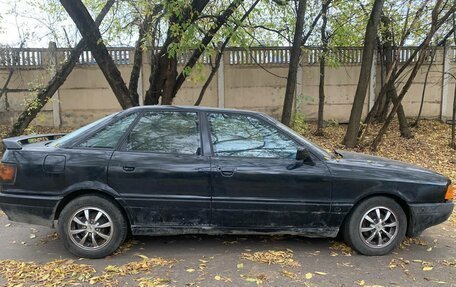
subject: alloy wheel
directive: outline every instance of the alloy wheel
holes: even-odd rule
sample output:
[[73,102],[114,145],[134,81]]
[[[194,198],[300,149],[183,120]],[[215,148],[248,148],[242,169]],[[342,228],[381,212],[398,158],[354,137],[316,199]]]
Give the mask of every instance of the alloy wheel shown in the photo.
[[380,207],[375,207],[367,211],[363,216],[360,223],[359,227],[359,231],[361,238],[365,244],[372,248],[382,248],[389,245],[394,240],[398,233],[399,227],[399,222],[396,215],[392,210],[388,208],[383,206],[378,206]]
[[77,245],[80,248],[87,250],[93,250],[102,248],[108,244],[112,240],[114,226],[110,217],[105,211],[95,207],[85,207],[77,210],[71,217],[71,221],[68,225],[68,234],[73,243]]

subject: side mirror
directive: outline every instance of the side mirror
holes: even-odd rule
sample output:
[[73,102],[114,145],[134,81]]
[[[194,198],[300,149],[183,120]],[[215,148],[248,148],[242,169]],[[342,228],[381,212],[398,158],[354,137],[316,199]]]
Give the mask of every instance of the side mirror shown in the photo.
[[311,161],[311,157],[309,152],[306,148],[302,147],[300,147],[297,149],[296,156],[296,160],[299,161],[305,161],[303,162]]
[[288,171],[289,170],[292,170],[303,166],[304,164],[312,166],[316,165],[315,164],[312,160],[310,153],[307,149],[303,147],[299,147],[297,150],[296,155],[296,162],[293,163],[287,166]]

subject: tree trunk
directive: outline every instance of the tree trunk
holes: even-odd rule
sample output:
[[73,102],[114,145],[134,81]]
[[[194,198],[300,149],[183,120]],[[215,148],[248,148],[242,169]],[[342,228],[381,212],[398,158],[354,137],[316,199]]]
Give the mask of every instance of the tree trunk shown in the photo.
[[[403,106],[400,101],[399,103],[398,101],[397,115],[399,124],[399,126],[401,137],[408,138],[412,138],[413,136],[412,134],[406,118],[405,112]],[[397,91],[395,86],[393,86],[391,97],[391,98],[394,104],[398,100]]]
[[79,0],[59,0],[78,28],[80,32],[97,63],[104,75],[122,108],[125,109],[136,105],[130,95],[127,87],[121,76],[121,74],[109,53],[104,43],[99,30],[83,3]]
[[377,32],[384,0],[375,0],[367,25],[365,35],[361,69],[359,79],[350,116],[348,127],[344,139],[345,146],[352,148],[357,144],[357,140],[365,98],[367,93],[369,81],[371,73],[372,64],[376,43]]
[[141,71],[144,51],[143,52],[142,46],[145,33],[149,30],[152,15],[147,15],[139,29],[138,38],[137,42],[136,42],[134,55],[133,66],[131,71],[128,89],[131,96],[136,105],[139,105],[139,95],[137,91],[139,84],[139,79]]
[[[75,66],[81,54],[86,47],[86,42],[83,38],[71,52],[69,59],[65,62],[48,83],[46,87],[38,91],[36,97],[32,102],[28,104],[24,111],[20,114],[17,120],[8,134],[8,136],[16,136],[21,135],[49,100],[65,81]],[[98,27],[115,2],[115,0],[109,0],[105,5],[96,19],[96,26]]]
[[[456,82],[455,84],[455,88],[453,102],[452,118],[451,135],[451,147],[456,150]],[[453,12],[452,18],[453,22],[453,31],[454,41],[456,44],[456,12]]]
[[322,47],[322,53],[320,56],[320,64],[319,87],[319,101],[318,110],[317,125],[317,129],[315,134],[321,136],[324,134],[324,115],[325,93],[325,62],[326,56],[328,49],[328,39],[326,31],[327,22],[328,2],[324,0],[322,2],[322,13],[321,11],[322,17],[321,35]]
[[177,61],[178,60],[174,59],[173,60],[166,62],[168,63],[167,68],[164,72],[163,77],[164,75],[163,87],[162,96],[161,94],[162,100],[161,104],[164,105],[171,105],[174,97],[173,94],[174,88],[176,84],[176,78],[178,74],[177,69]]
[[299,0],[295,30],[292,47],[290,53],[290,61],[285,94],[283,110],[282,115],[282,123],[288,126],[291,124],[292,111],[295,93],[297,76],[297,71],[299,67],[301,54],[301,44],[303,40],[304,19],[306,10],[307,2],[306,0]]
[[[205,93],[211,82],[213,78],[217,72],[220,66],[221,61],[223,56],[223,52],[225,48],[223,45],[222,45],[217,52],[217,54],[214,62],[214,66],[211,65],[211,71],[201,90],[198,98],[194,105],[196,106],[200,105],[203,99]],[[222,44],[224,44],[228,41],[226,41]]]

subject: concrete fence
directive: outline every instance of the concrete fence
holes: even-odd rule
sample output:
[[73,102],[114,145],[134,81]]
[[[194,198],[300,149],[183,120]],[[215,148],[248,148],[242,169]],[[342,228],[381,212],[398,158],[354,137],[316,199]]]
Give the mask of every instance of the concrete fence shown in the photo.
[[[276,117],[280,117],[285,91],[290,53],[289,47],[253,47],[248,49],[230,48],[225,51],[219,70],[207,90],[201,105],[255,110],[265,112]],[[76,127],[113,112],[121,109],[90,51],[84,51],[80,57],[79,62],[64,84],[56,93],[33,123],[46,126]],[[2,88],[11,69],[15,70],[8,86],[8,91],[0,100],[0,124],[12,124],[28,102],[33,99],[33,92],[28,91],[43,86],[71,53],[71,48],[57,48],[52,42],[48,48],[37,49],[33,48],[21,49],[14,48],[0,49],[0,88]],[[326,99],[324,119],[347,123],[357,85],[362,55],[362,47],[341,47],[334,49],[329,53],[325,84]],[[449,119],[451,113],[456,72],[456,47],[437,47],[429,74],[422,115],[426,118]],[[317,47],[304,47],[296,85],[297,94],[294,109],[310,121],[316,118],[318,107],[319,61],[321,49]],[[198,97],[200,90],[210,71],[210,55],[204,54],[191,76],[184,84],[174,101],[175,105],[193,105]],[[416,116],[418,112],[426,73],[431,62],[433,47],[425,51],[427,58],[403,102],[406,114],[410,117]],[[134,52],[133,48],[109,48],[109,52],[121,72],[124,79],[128,81],[132,66]],[[381,86],[382,80],[379,56],[375,55],[368,93],[365,104],[364,115],[372,107]],[[144,94],[149,86],[148,79],[150,72],[150,56],[144,55],[138,90],[142,103]],[[417,47],[405,47],[397,52],[399,63],[403,63],[411,57]],[[179,57],[180,69],[185,64],[190,54]],[[409,71],[399,81],[400,89]]]

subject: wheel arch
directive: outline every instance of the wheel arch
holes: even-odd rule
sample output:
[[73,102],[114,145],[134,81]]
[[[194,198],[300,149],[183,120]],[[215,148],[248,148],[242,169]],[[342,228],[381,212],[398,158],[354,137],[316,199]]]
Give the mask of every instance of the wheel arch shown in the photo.
[[62,211],[68,203],[75,199],[80,197],[89,195],[98,196],[108,200],[115,204],[121,211],[126,219],[129,229],[131,228],[130,217],[128,213],[126,208],[121,204],[121,200],[116,196],[117,194],[111,192],[103,189],[84,188],[80,189],[74,190],[65,195],[58,203],[54,213],[54,220],[58,220]]
[[397,194],[388,192],[380,192],[376,193],[368,194],[358,198],[357,199],[354,204],[350,209],[350,210],[346,215],[342,223],[342,228],[345,228],[345,225],[347,220],[352,213],[360,203],[370,198],[377,197],[385,197],[393,199],[394,201],[400,205],[404,212],[406,216],[407,222],[407,233],[408,235],[411,224],[410,224],[412,219],[411,216],[411,211],[406,199]]

